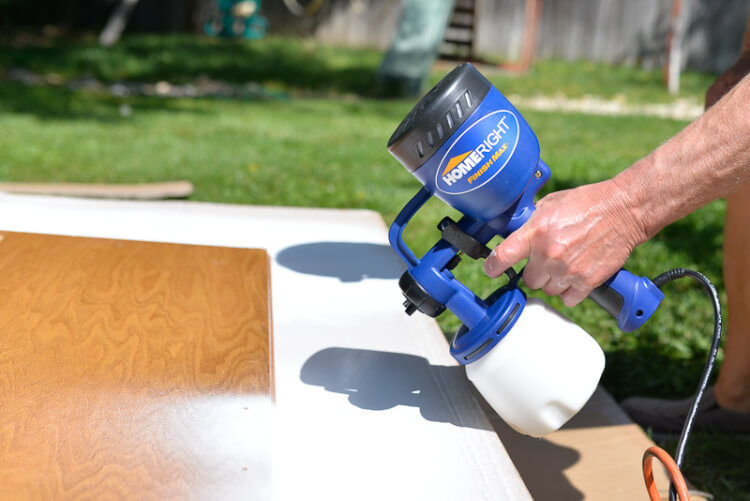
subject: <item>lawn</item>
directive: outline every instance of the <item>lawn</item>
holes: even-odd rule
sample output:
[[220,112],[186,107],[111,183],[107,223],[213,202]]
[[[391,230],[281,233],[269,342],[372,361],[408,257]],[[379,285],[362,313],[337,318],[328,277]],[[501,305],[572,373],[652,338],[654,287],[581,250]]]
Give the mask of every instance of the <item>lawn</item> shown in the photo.
[[[136,182],[189,179],[197,188],[191,199],[227,203],[374,209],[389,223],[420,186],[388,153],[385,146],[391,133],[414,103],[413,99],[383,99],[372,82],[381,55],[375,51],[322,47],[308,41],[270,38],[250,43],[175,36],[129,38],[109,52],[84,39],[20,46],[0,45],[0,74],[19,67],[44,75],[55,75],[55,85],[30,86],[0,78],[0,181]],[[618,400],[633,394],[672,397],[691,395],[703,365],[712,327],[711,304],[697,285],[684,281],[668,285],[663,306],[645,326],[633,335],[619,332],[613,320],[589,301],[569,310],[556,298],[546,299],[590,332],[604,348],[608,358],[603,383]],[[643,117],[611,117],[521,110],[539,137],[543,158],[554,173],[544,193],[605,179],[632,163],[685,126],[685,122]],[[659,73],[588,63],[540,62],[531,73],[517,77],[488,70],[489,77],[502,92],[524,95],[547,94],[622,96],[633,102],[668,102]],[[635,251],[626,266],[636,274],[652,276],[679,265],[703,271],[722,291],[721,254],[724,203],[718,200],[671,226]],[[686,472],[693,482],[723,499],[749,499],[750,479],[724,456],[750,458],[750,442],[696,435],[688,450]],[[117,97],[100,90],[74,91],[59,82],[88,76],[106,83],[124,81],[185,83],[202,75],[231,82],[256,81],[264,91],[244,99],[168,99],[150,96]],[[439,238],[435,225],[450,209],[432,200],[407,229],[407,242],[422,252]],[[482,296],[497,286],[483,274],[478,263],[461,264],[456,274]],[[709,75],[686,74],[681,98],[699,100],[713,78]],[[457,319],[446,313],[438,321],[448,336],[457,329]],[[441,66],[430,79],[435,82],[447,68]],[[396,287],[393,301],[402,301]]]

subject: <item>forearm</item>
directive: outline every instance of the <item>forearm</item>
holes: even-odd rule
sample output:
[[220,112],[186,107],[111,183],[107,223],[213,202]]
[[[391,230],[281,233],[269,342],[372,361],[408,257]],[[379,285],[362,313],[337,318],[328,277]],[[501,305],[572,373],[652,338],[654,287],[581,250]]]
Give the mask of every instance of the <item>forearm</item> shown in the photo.
[[750,182],[750,76],[747,76],[702,116],[646,157],[615,177],[613,181],[625,194],[627,208],[642,232],[637,239],[642,242],[650,238],[664,227],[709,202],[724,196],[740,186]]
[[710,108],[698,119],[646,157],[609,180],[549,194],[537,203],[536,209],[527,222],[495,248],[484,263],[488,276],[497,277],[507,269],[527,259],[523,279],[529,288],[540,288],[550,295],[560,295],[565,305],[573,306],[589,295],[593,289],[619,270],[635,247],[652,237],[664,227],[709,202],[721,197],[750,182],[750,75],[742,79],[747,73],[746,63],[750,63],[750,25],[743,43],[743,56],[707,91],[706,104]]

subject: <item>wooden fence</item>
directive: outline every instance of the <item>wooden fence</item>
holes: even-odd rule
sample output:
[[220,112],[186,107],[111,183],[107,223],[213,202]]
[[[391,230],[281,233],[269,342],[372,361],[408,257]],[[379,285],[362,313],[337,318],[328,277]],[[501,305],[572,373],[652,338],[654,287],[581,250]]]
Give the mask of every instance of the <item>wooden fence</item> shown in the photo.
[[[672,0],[543,0],[540,34],[538,44],[538,57],[571,60],[581,59],[656,67],[664,64],[667,29]],[[307,32],[322,42],[355,46],[388,47],[393,36],[404,0],[328,0],[319,13],[311,18],[294,18],[285,8],[281,0],[264,2],[264,6],[274,31]],[[683,0],[686,30],[683,46],[683,67],[704,71],[721,71],[732,63],[737,56],[750,10],[750,0]],[[519,56],[522,35],[525,0],[478,0],[478,12],[475,30],[475,49],[476,53],[513,60]]]

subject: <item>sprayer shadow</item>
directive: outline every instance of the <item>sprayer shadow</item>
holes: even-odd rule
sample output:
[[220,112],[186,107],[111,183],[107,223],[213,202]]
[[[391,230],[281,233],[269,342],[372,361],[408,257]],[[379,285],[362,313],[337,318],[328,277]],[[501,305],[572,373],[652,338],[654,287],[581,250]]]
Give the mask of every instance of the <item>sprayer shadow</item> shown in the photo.
[[301,273],[324,276],[337,277],[343,282],[355,282],[370,278],[387,279],[396,279],[403,273],[404,265],[390,246],[377,244],[354,242],[314,242],[288,247],[282,250],[277,254],[276,259],[280,265]]
[[400,353],[335,347],[322,350],[311,356],[302,366],[300,377],[303,383],[322,387],[328,391],[347,395],[350,403],[362,409],[377,411],[384,411],[401,405],[419,408],[421,416],[428,421],[447,423],[459,426],[489,430],[493,429],[483,415],[469,412],[461,412],[460,402],[448,401],[445,395],[459,393],[470,398],[470,385],[462,367],[432,365],[423,357]]
[[[582,493],[572,485],[563,472],[580,459],[580,454],[573,449],[554,444],[546,440],[524,436],[514,431],[498,417],[467,379],[463,367],[431,365],[425,358],[408,354],[359,349],[334,347],[321,350],[311,356],[301,367],[300,378],[305,384],[323,387],[327,391],[347,395],[350,403],[362,409],[377,411],[386,411],[400,405],[419,408],[421,416],[426,420],[491,431],[496,431],[534,499],[572,501],[584,499]],[[446,401],[446,393],[463,395],[467,404],[476,398],[486,415],[460,411],[461,402]],[[544,475],[539,475],[540,464],[544,466]],[[554,498],[548,495],[554,491]]]

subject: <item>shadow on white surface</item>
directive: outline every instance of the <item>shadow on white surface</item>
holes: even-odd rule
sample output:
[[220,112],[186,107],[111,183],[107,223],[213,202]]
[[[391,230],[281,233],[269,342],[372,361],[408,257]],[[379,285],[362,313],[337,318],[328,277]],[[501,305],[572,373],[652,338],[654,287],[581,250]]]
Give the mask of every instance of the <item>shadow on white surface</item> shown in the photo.
[[[425,420],[485,430],[494,430],[499,436],[534,500],[579,501],[586,497],[566,477],[565,471],[581,459],[580,453],[571,448],[558,445],[550,441],[519,434],[502,422],[467,379],[463,367],[432,365],[424,357],[401,353],[339,347],[329,347],[314,353],[301,367],[300,378],[304,384],[322,387],[327,391],[348,396],[348,401],[357,408],[374,411],[387,411],[399,406],[417,407]],[[492,416],[491,423],[485,420],[458,419],[459,412],[446,401],[440,389],[446,381],[460,385],[480,402],[485,412]],[[585,422],[579,425],[570,422],[570,426],[596,426],[596,423]]]
[[306,384],[320,386],[328,391],[347,395],[350,403],[362,409],[376,411],[384,411],[399,406],[407,406],[419,408],[421,416],[428,421],[447,423],[459,426],[490,430],[491,426],[487,420],[459,418],[459,412],[447,402],[439,388],[447,381],[465,386],[467,392],[471,391],[470,384],[467,379],[463,367],[431,365],[424,357],[400,353],[337,347],[331,347],[319,351],[311,356],[301,368],[300,379]]
[[355,282],[370,278],[383,279],[397,279],[403,272],[405,267],[391,247],[386,245],[356,242],[314,242],[287,247],[281,250],[276,257],[278,264],[297,272],[338,278],[343,282]]
[[487,403],[482,401],[483,407],[488,414],[494,417],[492,421],[494,428],[501,440],[516,468],[523,479],[534,501],[581,501],[587,498],[570,480],[566,475],[566,471],[578,463],[581,459],[581,453],[573,448],[556,444],[545,438],[536,438],[518,433],[500,419],[495,417],[494,412]]

